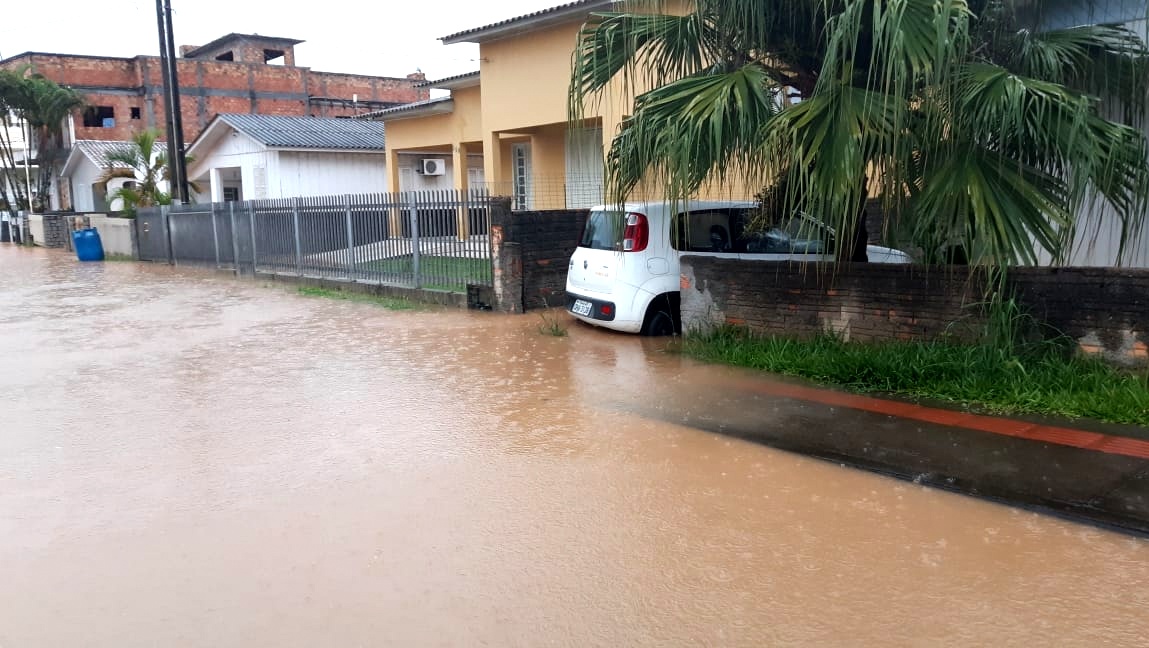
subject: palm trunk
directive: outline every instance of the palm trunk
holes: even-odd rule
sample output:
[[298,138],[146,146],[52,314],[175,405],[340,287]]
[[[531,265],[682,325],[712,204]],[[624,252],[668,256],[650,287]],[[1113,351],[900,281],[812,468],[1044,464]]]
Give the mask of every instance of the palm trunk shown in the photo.
[[[16,172],[16,167],[10,134],[11,123],[5,115],[0,122],[0,166],[3,170],[4,175],[3,180],[0,184],[0,196],[7,205],[8,211],[12,217],[16,217],[22,198],[21,184],[12,178],[12,174]],[[14,195],[8,194],[10,187]]]

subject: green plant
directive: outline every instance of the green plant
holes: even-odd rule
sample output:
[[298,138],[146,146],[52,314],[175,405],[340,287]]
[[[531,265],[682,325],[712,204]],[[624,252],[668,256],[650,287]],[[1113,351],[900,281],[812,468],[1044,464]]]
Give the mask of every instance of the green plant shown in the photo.
[[552,308],[546,295],[540,297],[543,309],[539,314],[541,321],[538,330],[542,334],[554,337],[564,337],[568,334],[568,330],[561,320],[557,310]]
[[[172,204],[171,192],[162,188],[160,184],[170,182],[170,170],[166,153],[159,146],[159,132],[153,129],[147,129],[133,135],[129,145],[106,153],[105,168],[97,182],[105,184],[114,179],[125,179],[131,182],[112,191],[108,196],[109,201],[122,200],[124,214],[134,218],[139,208]],[[189,181],[191,192],[200,192],[200,187]],[[190,163],[194,158],[189,156],[185,159]]]
[[[489,259],[427,255],[420,257],[420,271],[421,287],[425,289],[458,292],[465,291],[468,283],[489,279],[491,272],[491,263]],[[409,276],[414,274],[414,260],[411,254],[360,263],[359,267],[364,270],[399,276]]]
[[1123,26],[1097,24],[1047,30],[1044,17],[1074,6],[1067,0],[694,0],[684,15],[667,15],[660,0],[635,0],[624,5],[628,13],[595,13],[584,27],[575,51],[569,95],[571,124],[579,123],[596,103],[636,94],[633,111],[613,141],[606,160],[610,199],[621,199],[638,186],[660,186],[668,198],[684,199],[706,184],[782,187],[781,203],[786,212],[803,211],[828,223],[841,241],[850,241],[861,228],[858,207],[871,192],[879,192],[898,229],[909,232],[931,259],[937,250],[959,251],[974,264],[1036,263],[1041,249],[1057,259],[1067,254],[1079,213],[1107,208],[1121,221],[1123,243],[1141,228],[1149,191],[1146,139],[1135,123],[1144,114],[1149,51],[1139,34]]
[[390,310],[413,310],[418,309],[419,305],[408,299],[338,290],[309,286],[300,286],[297,290],[298,294],[303,296],[351,301],[370,304]]
[[1029,413],[1091,418],[1109,422],[1149,425],[1149,381],[1146,376],[1113,368],[1096,359],[1067,354],[1063,344],[1044,342],[1018,344],[1009,352],[1008,334],[996,344],[962,344],[950,341],[878,343],[847,342],[829,333],[803,340],[755,335],[742,328],[724,327],[705,335],[686,338],[682,351],[700,359],[806,378],[817,382],[842,386],[856,391],[893,393],[946,401],[998,413]]
[[547,310],[539,313],[542,323],[539,325],[538,329],[541,334],[556,337],[565,337],[568,333],[567,327],[560,321],[559,316],[553,311]]

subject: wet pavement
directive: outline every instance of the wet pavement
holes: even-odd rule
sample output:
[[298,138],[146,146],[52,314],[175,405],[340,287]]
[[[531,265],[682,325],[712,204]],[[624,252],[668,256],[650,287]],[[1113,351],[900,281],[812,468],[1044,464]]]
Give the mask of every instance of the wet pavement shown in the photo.
[[[62,252],[0,248],[0,646],[415,646],[891,644],[1145,645],[1149,633],[1149,541],[773,449],[737,437],[798,428],[817,438],[849,438],[895,426],[887,417],[778,396],[750,373],[696,363],[664,350],[666,344],[572,325],[567,338],[540,335],[538,318],[445,310],[394,312],[366,304],[300,297],[281,287],[191,270],[126,263],[79,265]],[[916,423],[889,433],[928,435],[930,426]]]

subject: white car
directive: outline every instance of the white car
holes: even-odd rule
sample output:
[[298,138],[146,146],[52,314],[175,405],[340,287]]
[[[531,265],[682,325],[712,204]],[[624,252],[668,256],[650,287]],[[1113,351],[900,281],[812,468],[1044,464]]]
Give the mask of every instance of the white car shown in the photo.
[[[755,202],[707,201],[703,202],[651,202],[592,207],[580,241],[569,262],[566,286],[567,310],[581,321],[615,330],[650,335],[667,335],[680,333],[680,255],[684,253],[762,261],[831,261],[835,259],[833,231],[804,214],[774,227],[753,231],[748,225]],[[874,263],[910,263],[909,255],[890,248],[868,245],[867,258]]]

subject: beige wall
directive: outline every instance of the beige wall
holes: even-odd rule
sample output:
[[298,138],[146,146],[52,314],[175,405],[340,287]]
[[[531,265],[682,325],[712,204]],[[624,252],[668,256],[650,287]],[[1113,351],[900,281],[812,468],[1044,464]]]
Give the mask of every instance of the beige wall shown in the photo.
[[481,142],[483,138],[482,119],[481,90],[477,86],[452,91],[453,109],[452,113],[416,118],[386,120],[387,149],[392,150],[419,149],[437,146],[448,146],[456,142]]
[[135,223],[134,219],[118,218],[113,218],[100,214],[89,214],[90,226],[96,228],[99,233],[105,255],[116,255],[133,256],[132,241],[132,229]]
[[37,245],[43,246],[46,239],[44,229],[43,216],[39,214],[29,214],[27,218],[29,234],[32,238],[33,242]]
[[567,119],[567,93],[571,67],[571,56],[580,24],[570,23],[481,44],[481,75],[483,90],[483,128],[487,131],[506,131],[563,122]]

